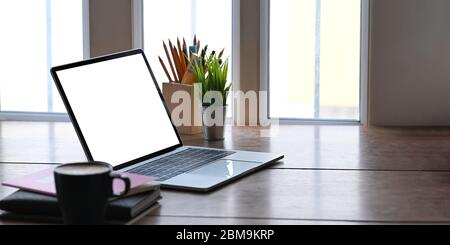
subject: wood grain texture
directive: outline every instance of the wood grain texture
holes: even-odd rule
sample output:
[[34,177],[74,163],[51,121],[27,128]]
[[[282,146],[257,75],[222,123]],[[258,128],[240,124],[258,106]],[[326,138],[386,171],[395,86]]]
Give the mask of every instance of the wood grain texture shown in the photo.
[[[331,222],[338,223],[352,222],[359,223],[450,223],[450,172],[405,172],[339,171],[284,170],[271,170],[262,171],[234,183],[212,193],[204,194],[163,190],[161,208],[153,214],[157,219],[149,217],[141,222],[146,224],[165,223],[168,216],[167,224],[176,217],[181,222],[200,224],[208,223],[213,224],[229,223],[242,224],[246,223],[262,224]],[[1,168],[0,180],[13,178],[45,168],[50,165],[17,165],[3,164]],[[12,188],[0,187],[0,199],[14,192]]]
[[198,138],[193,137],[185,138],[185,143],[190,144],[221,148],[268,152],[281,153],[286,155],[282,165],[275,166],[280,168],[342,169],[385,170],[450,170],[450,129],[412,129],[390,128],[367,128],[355,126],[281,126],[277,136],[270,138],[260,138],[261,130],[256,128],[228,128],[226,141],[222,142],[205,142]]
[[160,214],[164,216],[192,216],[196,217],[282,219],[328,221],[413,222],[450,222],[450,173],[408,172],[367,172],[351,171],[265,170],[227,186],[219,191],[204,195],[199,194],[165,191]]
[[59,163],[68,162],[85,161],[86,159],[81,146],[76,135],[75,131],[70,123],[22,122],[0,122],[0,162],[17,162],[40,163]]
[[[217,142],[207,142],[202,139],[202,135],[183,136],[184,144],[191,145],[240,150],[281,153],[286,156],[283,162],[273,167],[280,168],[363,170],[419,170],[450,171],[450,128],[431,129],[413,128],[367,128],[356,126],[309,126],[280,126],[277,136],[270,138],[261,138],[261,128],[247,128],[227,127],[225,141]],[[0,162],[19,162],[58,163],[78,161],[84,161],[85,157],[76,135],[70,123],[38,123],[16,122],[0,122]]]
[[378,225],[383,223],[357,222],[344,222],[322,221],[294,220],[270,219],[247,219],[225,218],[210,218],[188,217],[166,216],[148,216],[140,221],[135,225],[177,225],[181,224],[186,225],[259,225],[325,225]]
[[[206,142],[201,139],[201,135],[185,136],[183,140],[188,144],[221,148],[285,153],[286,158],[283,162],[249,176],[209,194],[202,194],[164,190],[161,208],[139,224],[399,224],[446,224],[450,222],[450,129],[439,129],[365,128],[354,126],[281,126],[277,136],[270,138],[260,138],[260,128],[227,128],[227,139],[222,142]],[[0,122],[0,159],[4,162],[31,161],[35,164],[0,164],[0,181],[14,178],[46,168],[52,165],[36,164],[36,162],[64,162],[84,160],[84,155],[70,123],[28,123]],[[0,186],[0,199],[16,190]]]

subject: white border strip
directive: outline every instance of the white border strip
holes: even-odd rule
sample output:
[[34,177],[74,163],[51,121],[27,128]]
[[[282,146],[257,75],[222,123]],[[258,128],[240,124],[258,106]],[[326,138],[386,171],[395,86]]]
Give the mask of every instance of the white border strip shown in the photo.
[[260,91],[269,91],[269,79],[270,71],[269,69],[270,65],[269,55],[270,49],[270,20],[269,22],[270,15],[269,10],[270,6],[269,0],[261,0],[260,3],[261,12],[260,15]]
[[143,33],[144,35],[143,27],[144,29],[143,3],[144,5],[143,0],[133,0],[132,3],[132,35],[133,49],[144,49],[144,40]]
[[[240,18],[240,0],[232,0],[232,56],[231,54],[232,62],[232,76],[233,88],[234,92],[240,91],[240,73],[241,75],[240,66],[240,28],[241,21]],[[233,120],[236,121],[241,111],[237,103],[233,103],[234,109],[233,107],[232,114]]]
[[82,3],[83,33],[83,58],[88,60],[91,56],[90,51],[90,9],[89,4],[90,0],[83,0]]
[[370,15],[370,0],[362,0],[361,13],[361,58],[360,65],[361,63],[360,72],[360,120],[362,125],[368,126],[370,122],[369,121],[369,85],[369,49],[369,45]]
[[70,118],[69,118],[68,114],[62,113],[41,113],[21,112],[4,112],[0,113],[0,121],[24,121],[45,122],[70,122]]

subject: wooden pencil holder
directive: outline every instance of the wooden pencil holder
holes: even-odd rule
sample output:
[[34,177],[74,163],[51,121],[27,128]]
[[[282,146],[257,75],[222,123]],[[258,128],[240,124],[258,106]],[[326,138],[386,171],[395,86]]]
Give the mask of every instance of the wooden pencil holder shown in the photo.
[[177,92],[181,91],[186,93],[190,95],[191,100],[190,107],[191,114],[190,121],[190,125],[185,127],[185,125],[177,127],[179,133],[185,135],[191,135],[200,134],[203,132],[202,121],[202,113],[201,94],[195,92],[195,86],[191,85],[186,85],[178,83],[163,83],[163,95],[166,102],[171,115],[175,108],[177,108],[183,102],[179,103],[173,103],[172,101],[173,95]]

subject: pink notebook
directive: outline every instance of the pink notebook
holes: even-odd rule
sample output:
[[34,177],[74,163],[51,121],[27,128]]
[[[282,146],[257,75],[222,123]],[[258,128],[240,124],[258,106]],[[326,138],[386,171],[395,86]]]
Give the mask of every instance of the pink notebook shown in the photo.
[[[3,182],[2,185],[42,194],[56,196],[56,191],[54,182],[53,171],[55,167],[48,169],[25,176],[14,180],[8,181]],[[158,178],[139,175],[128,173],[121,173],[130,178],[131,188],[134,188],[146,183],[156,180]],[[114,181],[114,193],[121,193],[124,189],[124,185],[122,181]]]

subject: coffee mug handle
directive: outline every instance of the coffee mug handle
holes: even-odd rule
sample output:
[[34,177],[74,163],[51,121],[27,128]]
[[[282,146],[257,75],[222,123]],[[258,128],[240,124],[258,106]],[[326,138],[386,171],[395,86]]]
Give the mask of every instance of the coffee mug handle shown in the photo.
[[[123,181],[125,185],[125,189],[122,193],[118,194],[115,194],[114,191],[112,191],[113,198],[114,197],[122,197],[126,195],[127,195],[130,190],[131,186],[131,183],[129,177],[126,176],[121,174],[116,173],[112,173],[111,176],[111,177],[114,182],[114,179],[122,180]],[[113,189],[113,185],[112,188]]]

